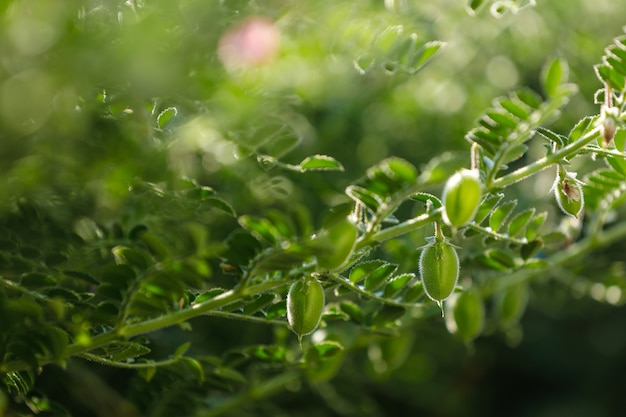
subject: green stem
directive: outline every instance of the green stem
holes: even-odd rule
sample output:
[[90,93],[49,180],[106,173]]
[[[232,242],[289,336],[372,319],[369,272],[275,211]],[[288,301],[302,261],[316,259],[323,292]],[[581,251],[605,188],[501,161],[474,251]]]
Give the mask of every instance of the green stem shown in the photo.
[[598,134],[600,133],[601,127],[598,126],[584,135],[574,142],[564,147],[563,148],[513,172],[494,180],[486,185],[489,189],[500,189],[516,182],[520,181],[545,169],[575,154],[591,142],[596,139]]
[[[56,303],[57,301],[40,293],[25,288],[19,284],[10,280],[0,277],[0,283],[7,288],[14,290],[27,295],[41,302],[47,303],[52,305]],[[65,305],[72,305],[69,303],[62,303]]]
[[[65,351],[66,357],[75,356],[106,345],[123,338],[130,338],[182,323],[199,316],[209,314],[215,310],[236,302],[240,299],[241,293],[236,290],[229,290],[213,298],[194,305],[188,308],[147,320],[108,331],[93,337],[88,344],[70,344]],[[260,294],[285,285],[290,281],[284,280],[264,282],[247,288],[246,295]],[[8,363],[0,366],[0,373],[13,372],[32,368],[29,364],[19,361]],[[51,358],[45,358],[40,361],[41,366],[55,361]]]
[[609,245],[621,239],[626,238],[626,223],[621,223],[595,236],[590,236],[575,243],[565,249],[560,251],[549,257],[546,261],[549,266],[541,269],[522,269],[504,276],[500,279],[494,280],[494,285],[486,288],[483,295],[488,296],[496,292],[498,292],[522,282],[531,281],[545,276],[551,269],[558,268],[572,264],[582,259],[592,251]]
[[616,149],[612,149],[602,148],[598,146],[590,146],[584,151],[587,153],[591,153],[595,154],[599,156],[607,157],[612,157],[622,159],[626,159],[626,154],[620,152]]
[[164,366],[176,363],[181,359],[179,358],[173,358],[159,361],[143,362],[136,363],[120,362],[106,359],[99,356],[87,353],[82,353],[77,355],[77,356],[87,360],[108,366],[127,369],[131,369],[150,368],[160,366]]
[[472,223],[472,224],[467,225],[468,228],[473,230],[477,232],[490,237],[494,239],[494,240],[508,242],[513,244],[522,245],[529,243],[526,238],[520,239],[514,238],[509,236],[500,234],[490,229]]
[[[207,314],[213,311],[238,301],[242,294],[236,289],[223,293],[213,298],[194,305],[189,308],[166,315],[134,324],[126,327],[122,329],[118,332],[120,336],[131,337],[147,333],[184,322],[192,318]],[[253,295],[263,293],[287,284],[289,280],[281,280],[279,281],[270,281],[247,287],[246,291],[246,295]]]
[[375,244],[400,236],[429,224],[441,218],[441,209],[437,209],[413,218],[406,221],[379,231],[371,235],[365,235],[357,241],[355,250],[361,250],[368,246]]
[[213,311],[206,313],[207,315],[225,318],[256,323],[276,325],[284,326],[288,326],[288,322],[281,320],[272,320],[261,317],[239,314],[230,312],[220,311]]
[[479,169],[480,165],[480,146],[477,142],[473,142],[471,146],[470,154],[471,156],[471,170],[475,170]]
[[122,301],[118,315],[117,322],[115,328],[123,327],[127,319],[130,312],[130,307],[135,298],[138,294],[141,287],[141,284],[145,277],[146,273],[141,273],[137,279],[132,281],[130,286]]
[[325,274],[324,276],[331,279],[338,284],[350,289],[353,292],[363,297],[379,302],[379,303],[398,307],[409,308],[421,307],[421,304],[413,303],[408,303],[396,301],[386,298],[378,296],[359,287],[355,285],[350,281],[337,275],[333,274]]

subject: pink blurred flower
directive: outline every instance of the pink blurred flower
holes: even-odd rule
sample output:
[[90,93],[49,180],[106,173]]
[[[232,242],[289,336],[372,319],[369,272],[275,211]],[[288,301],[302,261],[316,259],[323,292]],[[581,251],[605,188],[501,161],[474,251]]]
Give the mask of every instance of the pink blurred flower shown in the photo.
[[229,69],[257,66],[267,63],[274,59],[278,53],[280,41],[280,34],[273,22],[266,18],[262,17],[250,17],[226,32],[221,38],[218,45],[218,56],[221,62]]

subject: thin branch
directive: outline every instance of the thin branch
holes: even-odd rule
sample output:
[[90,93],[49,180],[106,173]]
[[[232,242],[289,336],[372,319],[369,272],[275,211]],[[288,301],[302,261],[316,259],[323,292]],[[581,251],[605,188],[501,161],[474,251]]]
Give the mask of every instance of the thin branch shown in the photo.
[[621,223],[593,237],[593,235],[579,241],[545,259],[547,267],[539,269],[522,269],[501,277],[500,279],[493,280],[493,285],[485,288],[483,295],[488,296],[496,292],[498,292],[522,282],[528,282],[543,277],[552,270],[576,263],[593,251],[610,245],[615,242],[626,238],[626,223]]
[[[229,290],[213,298],[194,305],[188,308],[167,314],[158,317],[111,330],[92,337],[89,343],[72,344],[67,347],[65,353],[67,357],[78,355],[109,344],[121,338],[130,338],[155,331],[182,323],[196,317],[208,314],[212,311],[236,302],[240,299],[241,295],[238,291]],[[246,295],[260,294],[286,285],[289,281],[284,279],[275,281],[264,282],[247,288]],[[4,373],[30,369],[31,365],[21,361],[17,361],[0,365],[0,372]],[[40,361],[41,366],[55,361],[51,358],[45,358]]]
[[500,189],[529,177],[577,153],[587,145],[596,139],[601,130],[601,126],[598,126],[574,142],[566,146],[561,149],[515,171],[499,178],[485,185],[491,189]]
[[441,209],[437,209],[408,220],[396,225],[384,229],[370,235],[364,235],[357,241],[355,250],[357,251],[373,244],[375,244],[394,238],[418,229],[435,221],[441,218]]
[[383,304],[399,307],[407,308],[411,308],[422,307],[422,304],[399,302],[401,301],[395,301],[391,299],[378,296],[359,287],[355,285],[350,281],[337,275],[333,274],[324,274],[324,276],[329,278],[335,282],[349,289],[349,290],[366,298],[368,298]]
[[273,325],[288,326],[288,322],[283,320],[279,320],[267,319],[262,317],[252,316],[222,311],[216,310],[218,311],[210,311],[205,315],[220,317],[237,320],[264,324]]
[[95,355],[88,353],[81,353],[75,356],[80,357],[89,361],[98,363],[103,365],[120,368],[129,369],[134,369],[149,368],[153,367],[170,365],[178,362],[181,358],[173,358],[165,360],[157,361],[134,363],[114,361]]
[[495,232],[489,228],[482,227],[478,225],[474,224],[468,224],[467,227],[477,232],[490,237],[495,240],[507,242],[514,244],[523,245],[528,243],[527,239],[523,238],[524,239],[518,239],[505,235]]

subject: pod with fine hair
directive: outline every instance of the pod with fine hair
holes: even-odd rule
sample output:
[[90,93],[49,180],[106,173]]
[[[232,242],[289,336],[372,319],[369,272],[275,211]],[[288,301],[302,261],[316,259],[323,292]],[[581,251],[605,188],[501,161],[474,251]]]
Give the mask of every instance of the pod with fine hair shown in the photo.
[[480,180],[479,171],[475,169],[470,170],[464,169],[457,172],[449,178],[444,187],[442,195],[442,201],[444,206],[442,216],[445,223],[450,226],[456,228],[461,227],[473,221],[481,201],[482,193],[482,186]]
[[458,280],[460,267],[459,259],[455,247],[444,237],[439,225],[437,223],[435,236],[430,243],[423,247],[419,260],[419,271],[424,290],[427,296],[438,304],[441,309],[443,314],[443,302],[451,295],[455,288]]
[[312,277],[308,277],[295,281],[290,288],[287,297],[287,315],[289,324],[292,330],[298,337],[300,342],[303,336],[311,333],[318,327],[322,314],[325,303],[325,296],[323,287],[319,281]]

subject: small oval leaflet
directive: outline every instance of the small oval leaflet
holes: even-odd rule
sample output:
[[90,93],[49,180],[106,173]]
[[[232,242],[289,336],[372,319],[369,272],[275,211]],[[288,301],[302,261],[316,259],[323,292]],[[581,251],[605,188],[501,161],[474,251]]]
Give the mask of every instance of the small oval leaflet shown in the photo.
[[169,107],[165,109],[157,116],[157,123],[159,128],[162,129],[177,115],[177,109],[174,107]]
[[343,172],[344,168],[342,164],[338,161],[330,156],[324,155],[315,155],[305,158],[299,165],[300,171],[339,171]]

